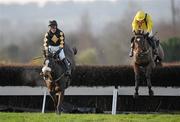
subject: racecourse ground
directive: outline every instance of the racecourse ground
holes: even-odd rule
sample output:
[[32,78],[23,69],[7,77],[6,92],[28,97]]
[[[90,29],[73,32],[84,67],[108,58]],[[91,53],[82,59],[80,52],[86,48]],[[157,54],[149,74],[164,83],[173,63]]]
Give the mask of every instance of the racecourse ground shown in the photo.
[[0,122],[180,122],[180,113],[176,114],[119,114],[115,115],[105,114],[61,114],[60,116],[55,114],[56,113],[47,113],[43,114],[39,113],[0,113]]

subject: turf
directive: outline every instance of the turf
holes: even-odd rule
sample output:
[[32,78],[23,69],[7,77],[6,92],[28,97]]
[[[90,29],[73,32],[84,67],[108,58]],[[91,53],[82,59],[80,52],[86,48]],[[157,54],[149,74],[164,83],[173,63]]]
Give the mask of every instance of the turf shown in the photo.
[[116,115],[104,114],[65,114],[57,115],[54,113],[47,113],[43,114],[39,113],[0,113],[0,122],[180,122],[180,114],[120,114]]

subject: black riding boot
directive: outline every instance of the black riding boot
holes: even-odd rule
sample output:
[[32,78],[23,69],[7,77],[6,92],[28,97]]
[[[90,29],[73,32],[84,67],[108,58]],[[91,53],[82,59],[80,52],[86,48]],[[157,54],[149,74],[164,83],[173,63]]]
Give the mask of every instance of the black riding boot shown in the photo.
[[153,50],[153,54],[156,55],[158,54],[157,50],[156,46],[157,48],[156,44],[156,40],[152,37],[149,37],[148,39],[148,43],[149,43]]
[[71,72],[70,63],[65,57],[62,61],[65,66],[65,73],[67,76],[71,76]]

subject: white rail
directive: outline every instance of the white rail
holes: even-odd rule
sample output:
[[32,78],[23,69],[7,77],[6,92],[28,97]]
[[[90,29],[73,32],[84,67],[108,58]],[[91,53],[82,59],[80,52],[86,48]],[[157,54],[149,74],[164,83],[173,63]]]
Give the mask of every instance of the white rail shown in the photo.
[[[112,106],[112,114],[114,115],[116,114],[117,98],[118,95],[133,95],[134,93],[134,87],[118,87],[118,89],[116,89],[113,87],[68,87],[70,88],[66,89],[65,94],[67,97],[68,95],[75,96],[73,95],[82,96],[86,96],[109,95],[113,95]],[[37,87],[13,86],[8,86],[2,87],[1,85],[0,90],[0,96],[27,96],[42,95],[44,96],[43,100],[42,109],[42,113],[44,113],[46,100],[46,95],[50,95],[49,94],[46,87]],[[178,87],[153,87],[154,95],[157,96],[180,96],[180,88]],[[139,90],[139,95],[146,96],[148,95],[148,88],[146,87],[140,87]]]
[[[48,90],[47,89],[46,87],[32,87],[20,86],[16,86],[10,87],[12,86],[8,86],[2,87],[1,85],[0,90],[0,96],[17,96],[40,95],[44,95],[44,92]],[[112,95],[113,93],[114,87],[68,87],[70,88],[66,89],[65,94],[67,96],[71,95],[72,96],[79,95],[77,96],[81,96],[85,95],[88,96],[108,95]],[[180,96],[180,87],[152,87],[155,96]],[[134,87],[118,87],[118,95],[133,95],[134,93]],[[139,90],[139,95],[145,96],[148,95],[148,88],[146,87],[140,87]]]

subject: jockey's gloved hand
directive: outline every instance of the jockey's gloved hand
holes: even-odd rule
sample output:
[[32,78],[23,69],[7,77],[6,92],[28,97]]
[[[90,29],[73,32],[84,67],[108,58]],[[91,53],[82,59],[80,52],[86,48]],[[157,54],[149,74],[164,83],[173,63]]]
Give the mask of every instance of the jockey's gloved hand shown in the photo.
[[57,50],[53,56],[53,58],[58,59],[59,58],[59,54],[61,50],[60,48],[59,50]]
[[48,58],[49,56],[48,52],[46,55],[45,53],[45,58]]
[[46,59],[54,57],[53,56],[53,54],[51,53],[47,53],[46,55]]
[[53,56],[54,59],[58,59],[59,61],[59,55],[56,54],[54,55]]
[[148,32],[144,35],[147,37],[149,37],[149,32]]
[[48,51],[44,49],[43,52],[43,54],[45,58],[48,57]]

